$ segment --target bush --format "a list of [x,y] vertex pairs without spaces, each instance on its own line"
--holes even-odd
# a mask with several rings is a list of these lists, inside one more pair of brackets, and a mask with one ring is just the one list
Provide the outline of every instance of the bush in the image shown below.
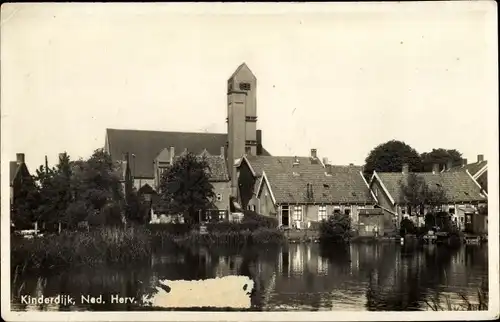
[[344,242],[349,240],[351,231],[351,219],[349,215],[343,214],[334,214],[325,221],[320,224],[320,239],[324,241]]
[[417,231],[415,226],[413,222],[409,219],[408,218],[404,218],[401,222],[400,227],[400,236],[403,237],[407,234],[416,234]]
[[244,212],[244,216],[242,222],[243,223],[249,223],[257,225],[261,227],[272,228],[277,228],[278,226],[278,220],[275,218],[264,216],[261,215],[253,211],[249,210],[245,210]]

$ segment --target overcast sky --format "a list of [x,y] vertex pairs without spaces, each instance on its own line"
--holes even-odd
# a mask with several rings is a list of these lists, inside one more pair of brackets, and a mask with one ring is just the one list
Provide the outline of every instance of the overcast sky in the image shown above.
[[1,80],[2,160],[15,160],[15,152],[24,152],[31,171],[43,162],[45,154],[53,164],[59,152],[67,151],[73,158],[88,157],[94,149],[104,146],[105,128],[141,129],[145,130],[226,132],[226,80],[242,62],[246,62],[257,78],[257,102],[258,126],[263,132],[263,145],[274,155],[308,155],[310,148],[317,148],[320,157],[327,157],[335,164],[362,163],[373,147],[391,139],[403,140],[421,153],[436,148],[459,149],[471,163],[479,153],[494,158],[498,152],[498,112],[495,7],[492,2],[388,4],[363,3],[320,5],[224,5],[192,4],[183,6],[144,4],[45,4],[3,5],[1,20]]

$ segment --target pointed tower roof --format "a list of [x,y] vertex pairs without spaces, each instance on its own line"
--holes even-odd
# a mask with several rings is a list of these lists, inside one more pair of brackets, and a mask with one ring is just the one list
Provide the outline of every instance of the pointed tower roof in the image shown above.
[[245,62],[243,62],[233,73],[229,79],[231,79],[235,77],[238,73],[240,73],[241,70],[246,69],[253,75],[254,75],[253,73]]

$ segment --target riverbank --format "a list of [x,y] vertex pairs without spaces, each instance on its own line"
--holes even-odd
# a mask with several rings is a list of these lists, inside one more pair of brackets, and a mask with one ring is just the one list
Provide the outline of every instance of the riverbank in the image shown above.
[[148,258],[155,249],[174,249],[182,247],[197,245],[229,245],[242,246],[256,244],[280,244],[286,241],[283,234],[276,229],[262,227],[251,230],[247,228],[229,230],[225,227],[219,230],[213,228],[205,234],[193,229],[188,232],[176,233],[168,230],[154,229],[142,226],[138,226],[125,229],[108,227],[91,230],[87,232],[64,232],[60,234],[46,235],[29,239],[18,236],[11,236],[11,266],[13,271],[35,269],[42,267],[50,268],[63,266],[84,265],[92,266],[104,263],[119,263],[143,260],[144,258]]

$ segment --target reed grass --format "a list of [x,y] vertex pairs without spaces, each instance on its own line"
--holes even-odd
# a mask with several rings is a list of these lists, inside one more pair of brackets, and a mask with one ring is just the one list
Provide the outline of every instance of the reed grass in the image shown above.
[[72,265],[96,265],[104,263],[120,263],[143,260],[149,257],[153,251],[159,248],[174,248],[193,245],[239,245],[280,243],[285,241],[284,235],[276,229],[260,228],[254,230],[222,231],[213,230],[201,235],[198,230],[193,230],[188,233],[179,235],[167,231],[157,230],[153,231],[141,226],[124,229],[108,227],[84,232],[66,232],[56,235],[27,239],[12,237],[11,244],[11,262],[12,272],[18,274],[30,269],[49,268]]
[[[436,296],[429,300],[425,300],[426,303],[431,310],[436,311],[473,311],[488,310],[488,293],[478,288],[477,293],[477,302],[473,303],[468,296],[462,293],[458,293],[459,297],[462,299],[462,303],[456,304],[452,304],[450,295],[446,295]],[[445,305],[443,305],[441,300],[444,296]]]

